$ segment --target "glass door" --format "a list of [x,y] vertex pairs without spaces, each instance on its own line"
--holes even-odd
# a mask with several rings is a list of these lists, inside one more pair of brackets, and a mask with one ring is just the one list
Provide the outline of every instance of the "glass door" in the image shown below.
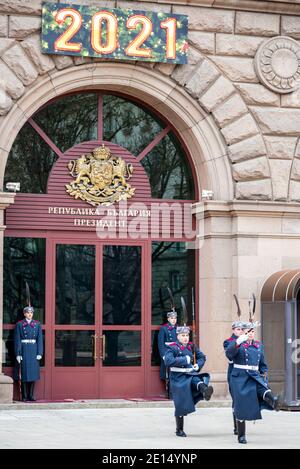
[[109,398],[142,397],[145,392],[145,361],[144,354],[145,346],[144,293],[145,283],[144,279],[145,263],[143,244],[106,244],[97,241],[90,244],[74,241],[53,242],[53,299],[48,299],[54,303],[49,308],[52,312],[53,349],[52,354],[52,399]]
[[96,283],[100,285],[99,273],[96,267],[99,262],[100,251],[95,244],[85,244],[81,241],[77,243],[72,241],[63,243],[53,243],[54,273],[55,279],[52,292],[54,301],[51,309],[53,313],[52,318],[53,343],[52,370],[52,399],[67,398],[97,398],[99,394],[99,372],[96,357],[96,338],[99,327],[99,288],[95,288]]
[[116,398],[143,396],[145,392],[144,374],[145,362],[143,354],[144,346],[144,310],[143,305],[144,293],[144,284],[143,273],[145,269],[145,262],[142,244],[117,244],[106,244],[102,245],[101,285],[100,290],[102,294],[102,306],[99,342],[100,352],[100,393],[103,398],[109,397]]

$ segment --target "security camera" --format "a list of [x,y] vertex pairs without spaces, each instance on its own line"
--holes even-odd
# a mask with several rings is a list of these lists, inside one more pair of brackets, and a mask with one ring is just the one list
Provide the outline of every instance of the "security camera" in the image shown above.
[[205,200],[212,200],[214,195],[213,191],[212,190],[208,190],[204,189],[202,191],[202,199]]
[[10,192],[19,192],[20,190],[20,182],[9,182],[7,183],[6,184],[6,189]]

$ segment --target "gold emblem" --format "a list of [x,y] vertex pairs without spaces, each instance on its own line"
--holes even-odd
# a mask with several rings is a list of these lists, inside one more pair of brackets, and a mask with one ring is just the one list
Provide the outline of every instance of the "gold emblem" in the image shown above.
[[135,189],[128,184],[127,180],[131,178],[133,171],[132,164],[128,164],[120,157],[112,156],[110,149],[102,145],[102,147],[97,147],[90,153],[82,155],[76,160],[71,160],[68,164],[68,169],[75,180],[66,185],[67,192],[76,199],[80,198],[93,206],[108,205],[130,198],[134,195]]

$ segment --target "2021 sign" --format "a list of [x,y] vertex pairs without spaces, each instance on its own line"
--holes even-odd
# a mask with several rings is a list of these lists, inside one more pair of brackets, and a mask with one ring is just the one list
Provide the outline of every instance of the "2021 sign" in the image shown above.
[[89,6],[51,3],[45,2],[42,8],[42,49],[43,53],[106,58],[162,62],[183,64],[187,62],[187,45],[188,17],[184,15],[116,9],[103,9]]

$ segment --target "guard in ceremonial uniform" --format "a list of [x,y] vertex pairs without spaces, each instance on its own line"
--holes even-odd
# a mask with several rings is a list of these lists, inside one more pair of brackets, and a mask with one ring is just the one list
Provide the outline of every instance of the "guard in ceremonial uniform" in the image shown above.
[[229,360],[234,362],[230,377],[230,387],[233,398],[234,408],[234,413],[237,420],[238,438],[239,443],[246,444],[246,428],[245,421],[257,420],[262,418],[261,411],[264,408],[270,410],[280,410],[281,403],[279,397],[273,395],[271,390],[268,385],[268,381],[267,377],[268,369],[264,356],[264,351],[262,343],[254,339],[254,330],[259,324],[250,322],[242,324],[243,334],[230,342],[226,350],[226,355]]
[[40,379],[40,363],[43,353],[43,344],[42,331],[40,322],[33,320],[34,307],[28,306],[23,309],[23,311],[25,318],[17,323],[14,332],[14,346],[16,358],[18,365],[16,368],[16,374],[21,376],[16,377],[17,380],[21,379],[22,401],[35,401],[34,394],[34,389],[35,381]]
[[[170,367],[170,383],[172,395],[175,407],[176,431],[176,436],[186,437],[184,430],[184,416],[195,411],[195,404],[202,399],[210,400],[213,392],[213,387],[208,385],[210,377],[207,373],[201,374],[199,373],[203,366],[206,360],[205,356],[189,339],[190,328],[184,325],[176,328],[177,337],[177,341],[168,346],[164,359],[166,367]],[[194,364],[194,355],[196,359]]]
[[[238,338],[243,332],[242,326],[242,322],[240,321],[234,321],[232,324],[232,333],[231,337],[230,337],[223,342],[223,346],[225,353],[230,343]],[[230,386],[230,381],[231,373],[233,369],[233,361],[229,360],[228,361],[227,380],[229,388],[229,391],[232,398],[232,407],[233,417],[234,429],[233,431],[236,436],[238,434],[237,429],[237,424],[234,412],[234,408],[232,392]]]
[[160,328],[158,336],[158,346],[161,359],[160,372],[160,378],[167,381],[169,379],[168,372],[164,362],[164,357],[167,350],[167,346],[176,341],[177,339],[176,331],[177,323],[177,312],[174,310],[167,313],[167,318],[168,322],[162,325]]

